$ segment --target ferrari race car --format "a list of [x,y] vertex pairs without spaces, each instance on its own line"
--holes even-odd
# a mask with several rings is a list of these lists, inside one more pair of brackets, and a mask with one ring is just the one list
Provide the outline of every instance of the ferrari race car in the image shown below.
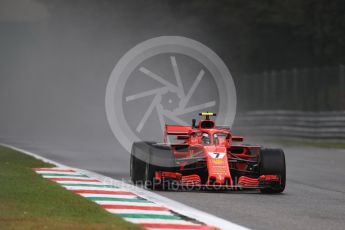
[[191,126],[170,125],[166,125],[164,143],[146,142],[133,142],[131,153],[130,173],[131,179],[134,184],[140,184],[152,189],[169,189],[180,187],[214,189],[218,188],[223,189],[239,190],[246,189],[258,189],[263,193],[281,193],[285,189],[286,177],[286,173],[285,158],[283,150],[266,148],[256,145],[236,144],[243,141],[243,137],[232,135],[230,128],[216,126],[215,122],[210,118],[217,115],[214,113],[204,112],[199,114],[202,118],[197,124],[194,118]]

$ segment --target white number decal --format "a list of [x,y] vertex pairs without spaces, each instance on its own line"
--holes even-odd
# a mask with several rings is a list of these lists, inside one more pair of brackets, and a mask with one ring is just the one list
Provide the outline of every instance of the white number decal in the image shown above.
[[211,152],[208,153],[211,158],[218,159],[222,159],[225,155],[225,153]]

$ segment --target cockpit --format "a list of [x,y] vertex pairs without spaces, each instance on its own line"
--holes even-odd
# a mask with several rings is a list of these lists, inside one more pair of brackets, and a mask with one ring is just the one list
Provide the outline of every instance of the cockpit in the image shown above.
[[202,134],[202,143],[207,145],[211,144],[211,139],[209,134],[205,132],[203,133]]
[[223,145],[230,141],[230,135],[229,133],[221,132],[217,132],[212,134],[212,135],[206,132],[203,132],[202,135],[202,139],[201,137],[202,144],[209,145],[213,144],[214,145]]

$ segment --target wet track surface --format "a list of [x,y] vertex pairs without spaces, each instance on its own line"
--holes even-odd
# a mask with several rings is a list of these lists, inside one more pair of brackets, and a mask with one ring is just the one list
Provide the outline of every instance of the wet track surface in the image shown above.
[[[287,186],[284,194],[274,195],[261,194],[255,191],[239,192],[190,192],[186,191],[174,192],[158,192],[159,194],[207,212],[252,229],[344,229],[345,223],[345,150],[324,149],[308,147],[284,147],[287,165]],[[69,143],[59,144],[53,143],[15,142],[7,139],[1,141],[36,153],[67,165],[91,170],[119,179],[129,179],[129,156],[125,154],[117,154],[110,139],[103,139],[103,143],[94,144],[89,142],[81,143]]]

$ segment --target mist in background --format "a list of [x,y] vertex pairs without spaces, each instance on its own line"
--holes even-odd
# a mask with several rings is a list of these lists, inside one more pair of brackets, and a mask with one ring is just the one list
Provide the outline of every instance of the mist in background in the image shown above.
[[169,0],[165,1],[151,0],[130,1],[80,0],[67,1],[19,0],[0,0],[0,139],[5,140],[14,140],[20,142],[39,143],[42,147],[54,145],[56,149],[64,147],[66,153],[56,152],[67,162],[72,160],[73,154],[82,154],[90,161],[99,157],[113,157],[112,152],[116,150],[118,156],[125,152],[112,134],[106,120],[104,101],[106,84],[113,68],[122,55],[138,43],[154,37],[166,35],[184,36],[199,41],[214,50],[224,61],[232,73],[238,90],[238,104],[240,112],[259,110],[295,110],[316,111],[343,110],[345,105],[344,78],[343,65],[345,61],[345,5],[342,0],[332,1],[300,0],[284,1],[192,1]]

